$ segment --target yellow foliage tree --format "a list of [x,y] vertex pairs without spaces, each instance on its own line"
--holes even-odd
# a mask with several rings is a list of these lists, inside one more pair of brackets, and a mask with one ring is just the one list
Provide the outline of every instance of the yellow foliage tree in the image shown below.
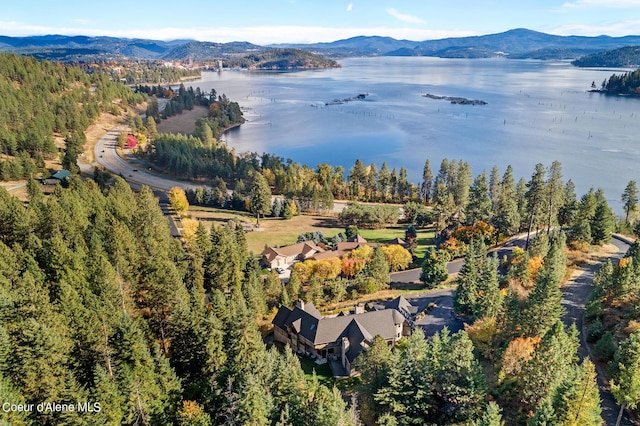
[[472,325],[465,324],[464,328],[474,345],[486,358],[491,359],[495,356],[495,351],[496,349],[493,343],[493,338],[496,334],[497,330],[495,317],[485,317],[475,321]]
[[195,243],[196,245],[196,233],[199,224],[198,220],[190,218],[185,218],[181,220],[182,226],[182,236],[184,240],[186,245],[192,253]]
[[270,187],[271,186],[275,186],[276,181],[276,177],[272,170],[267,168],[264,168],[262,172],[263,175],[267,181]]
[[319,277],[320,279],[327,280],[336,278],[342,271],[342,261],[338,258],[330,258],[328,259],[321,260],[313,262],[313,275]]
[[203,407],[196,402],[188,400],[184,400],[182,406],[178,412],[178,425],[191,425],[208,426],[212,425],[212,423],[209,415],[204,411]]
[[312,274],[313,270],[313,261],[307,261],[303,262],[298,262],[293,265],[293,270],[299,277],[301,282],[308,282]]
[[383,253],[389,266],[390,271],[394,272],[406,269],[412,261],[412,257],[409,251],[401,246],[396,244],[380,247]]
[[141,133],[136,135],[136,138],[138,142],[138,146],[141,148],[143,148],[147,143],[147,136]]
[[618,268],[623,269],[627,268],[631,260],[631,258],[630,257],[621,258],[618,264]]
[[537,345],[540,341],[540,337],[518,337],[510,342],[503,354],[501,362],[501,376],[514,376],[520,373],[525,363],[533,357]]
[[351,253],[348,253],[347,257],[355,259],[362,259],[366,262],[368,262],[371,258],[373,254],[373,250],[374,250],[371,246],[365,245],[358,247],[350,252]]
[[539,272],[543,265],[543,256],[535,256],[530,258],[527,266],[529,278],[530,278],[530,282],[535,282]]
[[168,195],[170,204],[172,209],[179,215],[189,209],[189,204],[184,190],[178,186],[171,188]]

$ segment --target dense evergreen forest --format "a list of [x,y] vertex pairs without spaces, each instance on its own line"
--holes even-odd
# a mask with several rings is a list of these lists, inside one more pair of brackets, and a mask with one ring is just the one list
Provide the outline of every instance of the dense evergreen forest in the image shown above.
[[617,49],[587,55],[573,61],[572,64],[579,67],[606,67],[629,68],[640,66],[640,46],[628,46]]
[[[232,225],[217,229],[211,235],[200,225],[194,239],[183,245],[170,237],[167,223],[151,191],[144,187],[137,196],[122,179],[104,193],[91,181],[81,182],[74,178],[67,189],[58,187],[53,195],[44,197],[36,184],[30,186],[30,204],[26,205],[0,189],[0,316],[0,373],[2,400],[17,404],[100,402],[100,412],[0,412],[4,424],[178,424],[182,425],[233,424],[353,424],[354,413],[348,411],[340,393],[305,379],[298,360],[290,351],[267,350],[254,320],[268,309],[258,265],[247,253],[242,229]],[[205,290],[209,292],[209,303],[205,304]]]
[[[412,424],[428,418],[439,424],[497,421],[501,416],[511,424],[545,424],[543,419],[580,419],[577,424],[599,424],[599,400],[592,363],[576,361],[577,330],[562,326],[559,285],[565,274],[565,235],[540,232],[527,252],[513,258],[503,279],[498,276],[497,260],[488,257],[483,241],[471,240],[458,284],[456,309],[474,321],[470,328],[452,335],[446,330],[426,341],[419,330],[395,350],[376,339],[358,363],[363,383],[354,389],[360,396],[360,409],[354,399],[348,408],[341,394],[304,377],[297,358],[288,349],[266,348],[256,324],[271,309],[301,296],[310,301],[326,283],[294,288],[294,278],[285,286],[264,276],[247,249],[242,228],[231,223],[208,232],[201,223],[196,232],[182,243],[170,237],[167,223],[151,191],[145,187],[136,195],[119,177],[109,190],[102,190],[92,181],[81,182],[74,178],[67,189],[58,186],[52,195],[44,197],[35,181],[29,184],[30,202],[26,205],[0,189],[0,315],[0,378],[4,400],[18,403],[99,401],[100,412],[52,412],[0,413],[10,424],[327,424],[357,424],[359,416],[385,424]],[[603,206],[607,202],[593,193],[578,203],[578,217],[591,208],[591,198]],[[627,294],[636,294],[635,287],[626,286]],[[370,279],[383,280],[382,276],[370,275]],[[615,355],[623,366],[629,362]]]
[[[121,84],[112,82],[106,74],[98,72],[88,75],[77,67],[8,54],[0,54],[0,91],[4,94],[0,98],[0,154],[4,158],[0,163],[0,180],[25,178],[43,169],[45,159],[54,158],[64,152],[63,167],[77,171],[76,159],[85,141],[85,129],[102,112],[118,112],[116,101],[125,107],[145,101],[145,96],[133,92]],[[65,141],[64,151],[57,147],[54,141],[56,135]]]
[[640,96],[640,69],[634,71],[619,75],[614,74],[607,80],[603,83],[603,87],[606,91],[607,94]]
[[254,53],[243,56],[230,57],[224,60],[225,66],[232,68],[262,69],[266,70],[273,69],[279,70],[309,68],[333,68],[341,66],[335,61],[307,51],[298,49],[287,48],[285,49],[270,49],[258,53]]

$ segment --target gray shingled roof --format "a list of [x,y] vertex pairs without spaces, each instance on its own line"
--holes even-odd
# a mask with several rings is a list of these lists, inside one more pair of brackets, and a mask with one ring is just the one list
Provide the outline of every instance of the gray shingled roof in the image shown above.
[[350,345],[346,355],[350,363],[365,349],[365,345],[373,340],[373,336],[354,318],[349,324],[343,334],[349,341]]
[[385,305],[386,309],[395,309],[401,312],[405,311],[410,314],[417,314],[417,307],[410,304],[403,296],[399,296],[399,297],[390,301]]
[[403,323],[405,319],[401,313],[394,309],[389,309],[345,316],[329,317],[322,318],[313,304],[307,303],[304,310],[296,307],[292,310],[286,307],[281,307],[271,324],[282,329],[292,325],[298,334],[317,345],[335,342],[346,335],[347,329],[352,321],[357,321],[358,327],[362,329],[361,333],[368,339],[380,334],[385,339],[397,339],[395,325]]
[[287,307],[283,305],[279,309],[276,315],[272,321],[273,326],[277,326],[282,329],[286,328],[285,327],[285,324],[289,316],[292,312],[292,310]]
[[[276,316],[272,322],[273,325],[285,330],[290,324],[296,331],[300,335],[313,343],[315,339],[320,319],[320,315],[316,308],[311,303],[305,305],[305,311],[296,306],[292,311],[286,307],[281,307]],[[310,308],[314,311],[318,313],[318,318],[306,310]],[[281,314],[279,313],[284,310],[285,314],[288,310],[288,315]]]
[[396,338],[396,334],[395,325],[402,323],[405,319],[400,312],[392,309],[387,310],[367,312],[361,314],[329,318],[323,318],[318,324],[318,330],[315,337],[314,344],[323,344],[337,341],[342,335],[351,321],[356,320],[371,336],[380,335],[386,339],[391,339]]

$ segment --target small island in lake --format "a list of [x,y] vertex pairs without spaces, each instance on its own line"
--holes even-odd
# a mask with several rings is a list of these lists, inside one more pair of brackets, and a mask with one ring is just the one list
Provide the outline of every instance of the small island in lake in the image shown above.
[[456,97],[442,96],[426,93],[421,96],[437,100],[444,100],[449,101],[453,104],[468,105],[486,105],[487,102],[480,100],[473,100],[465,98],[460,97]]
[[347,98],[341,99],[335,99],[331,101],[325,103],[326,106],[333,105],[340,105],[349,102],[359,100],[363,100],[370,95],[367,93],[362,93],[355,96]]

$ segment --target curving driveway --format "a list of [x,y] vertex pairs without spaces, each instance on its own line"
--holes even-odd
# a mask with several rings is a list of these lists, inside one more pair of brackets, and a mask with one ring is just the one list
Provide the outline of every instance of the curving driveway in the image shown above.
[[[505,256],[507,256],[517,247],[524,248],[526,243],[526,234],[521,234],[510,239],[500,246],[488,251],[488,255],[492,255],[495,253],[499,260]],[[404,283],[416,283],[420,282],[421,268],[417,268],[409,270],[393,273],[391,275],[391,282]],[[447,269],[449,274],[457,274],[460,270],[464,262],[464,258],[459,258],[448,262]]]
[[95,144],[94,152],[96,161],[93,166],[99,165],[114,174],[122,176],[127,182],[142,185],[146,185],[152,188],[168,191],[174,186],[178,186],[184,189],[196,189],[199,185],[194,184],[162,177],[147,172],[142,163],[138,160],[126,160],[119,156],[117,152],[117,138],[123,128],[118,127],[111,130]]
[[[595,272],[600,268],[602,262],[588,265],[580,274],[569,281],[562,289],[563,296],[562,304],[566,311],[562,319],[566,327],[575,324],[580,333],[580,346],[578,350],[578,358],[593,357],[586,341],[586,328],[584,324],[584,316],[585,306],[592,292],[592,285]],[[596,364],[598,386],[600,391],[602,416],[607,425],[615,425],[620,408],[610,391],[609,386],[605,379],[605,375],[600,366]],[[629,248],[629,244],[615,235],[610,242],[618,249],[610,258],[614,263],[623,257]],[[620,424],[627,426],[638,425],[638,423],[630,417],[629,413],[625,412]]]

